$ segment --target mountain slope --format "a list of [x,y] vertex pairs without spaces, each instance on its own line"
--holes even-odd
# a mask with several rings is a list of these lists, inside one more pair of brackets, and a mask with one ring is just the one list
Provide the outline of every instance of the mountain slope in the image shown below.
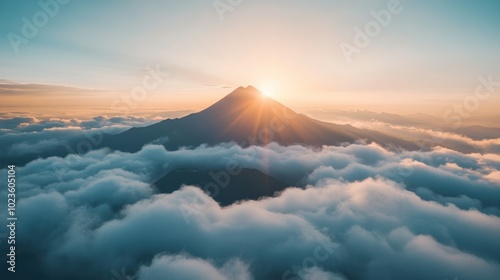
[[[155,183],[155,185],[160,193],[171,193],[179,189],[184,185],[191,185],[196,186],[205,191],[209,192],[213,199],[223,206],[229,205],[241,200],[255,200],[260,198],[273,196],[277,192],[283,191],[288,185],[255,169],[242,169],[236,174],[232,176],[227,175],[228,173],[217,170],[178,169],[177,169],[170,172]],[[226,174],[225,176],[220,174]]]
[[235,142],[243,146],[254,145],[264,145],[273,141],[283,145],[297,144],[314,146],[329,145],[338,145],[344,143],[352,143],[359,140],[378,143],[385,146],[395,146],[407,149],[418,149],[419,147],[413,143],[371,130],[359,129],[349,125],[338,125],[319,121],[297,113],[276,101],[263,95],[255,87],[250,86],[245,88],[240,87],[216,103],[204,110],[179,119],[169,119],[147,127],[133,128],[120,134],[105,137],[102,146],[129,152],[135,152],[141,149],[145,144],[152,143],[162,144],[168,149],[177,149],[184,146],[189,147],[195,147],[202,144],[215,145],[222,142]]

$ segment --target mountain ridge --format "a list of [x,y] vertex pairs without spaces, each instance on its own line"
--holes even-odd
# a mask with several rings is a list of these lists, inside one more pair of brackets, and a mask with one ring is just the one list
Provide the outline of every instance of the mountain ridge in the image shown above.
[[183,186],[188,185],[197,187],[205,191],[211,195],[214,200],[218,202],[221,206],[228,206],[238,201],[247,200],[256,200],[265,197],[271,197],[289,187],[289,185],[257,169],[245,168],[238,169],[238,172],[230,177],[225,178],[219,174],[228,174],[223,170],[209,170],[190,168],[179,168],[170,172],[155,182],[154,184],[159,193],[171,193],[178,190]]
[[239,87],[215,103],[205,109],[180,118],[166,119],[154,124],[143,127],[134,127],[118,134],[102,134],[91,140],[90,147],[80,145],[89,141],[85,138],[68,139],[68,143],[36,152],[14,157],[0,157],[0,163],[9,164],[23,165],[38,158],[45,158],[53,156],[64,157],[72,153],[84,154],[89,151],[105,148],[127,152],[138,152],[145,144],[159,144],[170,150],[176,150],[183,147],[192,148],[205,144],[211,146],[223,143],[232,142],[244,147],[255,145],[264,146],[273,141],[283,146],[300,145],[319,147],[326,145],[340,145],[357,142],[368,143],[375,142],[387,148],[414,150],[422,149],[419,145],[409,141],[368,129],[360,129],[347,124],[342,125],[314,119],[306,115],[297,113],[286,106],[271,98],[264,95],[253,86]]
[[310,146],[337,145],[359,141],[365,142],[376,142],[383,146],[400,147],[407,149],[420,149],[417,145],[408,141],[380,133],[372,130],[356,128],[350,125],[341,125],[319,121],[302,114],[297,113],[272,98],[265,96],[253,86],[239,87],[215,103],[203,110],[178,119],[168,119],[147,127],[133,128],[119,134],[106,137],[101,146],[128,152],[135,152],[141,149],[145,144],[154,143],[164,145],[167,149],[174,150],[184,147],[196,147],[203,144],[214,145],[225,142],[235,142],[243,146],[254,145],[264,145],[274,142],[285,146],[297,144]]

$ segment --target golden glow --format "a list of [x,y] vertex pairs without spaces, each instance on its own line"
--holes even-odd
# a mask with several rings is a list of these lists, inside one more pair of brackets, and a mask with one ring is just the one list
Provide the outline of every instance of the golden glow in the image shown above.
[[276,88],[275,83],[265,83],[261,85],[258,88],[262,93],[265,97],[270,97],[275,98],[276,96]]

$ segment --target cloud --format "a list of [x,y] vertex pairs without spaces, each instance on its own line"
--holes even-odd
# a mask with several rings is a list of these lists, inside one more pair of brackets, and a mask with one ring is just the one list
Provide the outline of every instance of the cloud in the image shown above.
[[[93,149],[88,153],[34,160],[18,168],[18,209],[19,277],[27,279],[78,279],[113,278],[118,270],[138,279],[453,279],[495,279],[500,272],[500,246],[497,240],[500,229],[500,158],[496,152],[497,139],[475,140],[450,134],[442,134],[449,141],[456,141],[461,148],[432,147],[425,151],[406,151],[388,150],[374,143],[310,148],[297,145],[285,147],[272,143],[264,147],[241,147],[233,143],[170,151],[154,143],[135,153]],[[102,115],[90,119],[27,117],[0,119],[0,156],[18,157],[66,145],[76,139],[96,138],[100,133],[115,133],[136,125],[155,122],[155,118],[135,117],[111,117]],[[256,201],[244,201],[223,208],[198,186],[187,186],[171,194],[160,194],[153,184],[169,172],[179,168],[224,170],[229,162],[236,163],[239,167],[257,169],[292,186],[277,196]],[[394,133],[411,132],[414,137],[427,138],[433,131],[412,128],[388,127]],[[0,199],[7,201],[6,188],[0,190]],[[470,145],[472,153],[464,153],[461,145]],[[0,211],[0,219],[5,219],[6,212]],[[3,252],[6,244],[0,243]]]
[[423,143],[430,147],[440,146],[455,150],[460,152],[467,153],[479,152],[484,153],[500,153],[500,138],[484,139],[478,140],[453,132],[447,132],[436,129],[421,128],[410,126],[395,125],[381,122],[369,122],[367,123],[358,123],[358,125],[384,133],[405,139],[409,139]]
[[500,183],[500,171],[494,171],[492,172],[485,177],[488,179],[489,179],[494,182],[499,183]]
[[150,266],[145,266],[141,267],[138,273],[138,280],[160,280],[175,279],[196,280],[200,279],[215,280],[248,280],[252,279],[247,270],[247,266],[239,260],[232,260],[224,264],[222,268],[218,268],[209,262],[203,259],[193,258],[189,258],[185,256],[180,255],[176,256],[164,256],[156,257]]
[[87,107],[99,107],[103,100],[109,100],[112,91],[107,90],[78,88],[60,85],[40,84],[25,84],[0,81],[0,96],[2,100],[2,105],[11,108],[31,108],[31,110],[37,110],[37,107],[60,107],[67,108],[84,105],[91,105]]
[[13,117],[15,118],[5,119],[0,119],[0,128],[4,130],[7,129],[13,129],[18,127],[23,124],[30,124],[38,122],[38,121],[39,120],[34,117]]
[[[221,207],[197,188],[186,188],[169,195],[155,195],[125,208],[117,218],[112,218],[98,226],[83,227],[88,217],[82,215],[82,208],[67,221],[72,223],[61,240],[49,243],[52,247],[46,257],[51,279],[57,279],[78,271],[80,262],[89,263],[85,271],[79,273],[82,279],[99,273],[99,268],[116,266],[137,269],[140,279],[155,279],[162,276],[168,279],[169,275],[192,277],[205,273],[209,279],[232,279],[224,271],[211,263],[227,263],[239,257],[255,279],[280,278],[288,271],[292,272],[286,279],[299,276],[305,279],[314,274],[341,275],[349,279],[377,279],[382,275],[387,279],[423,279],[431,277],[442,279],[456,275],[465,278],[494,279],[500,270],[496,239],[500,226],[500,219],[474,211],[465,211],[457,208],[424,201],[414,194],[389,181],[370,179],[362,182],[345,184],[333,181],[321,186],[287,190],[280,197],[247,202],[225,208]],[[190,213],[190,222],[186,223],[181,207],[198,203],[201,209]],[[49,214],[57,213],[56,218],[60,217],[65,204],[49,207]],[[49,203],[39,203],[49,198],[41,194],[39,199],[28,203],[45,208]],[[402,268],[410,265],[415,269],[410,273]],[[157,257],[161,254],[173,254],[178,257]],[[138,265],[149,260],[153,264],[143,267]],[[179,256],[185,253],[193,256],[194,260]],[[44,231],[34,231],[42,236],[51,236]],[[53,222],[46,225],[45,231],[57,224]],[[34,209],[24,215],[37,215]],[[23,230],[33,234],[33,228]],[[54,201],[61,201],[54,195]],[[232,267],[231,271],[242,269]],[[66,265],[61,267],[63,258]],[[53,208],[62,210],[53,212]]]
[[[158,145],[149,145],[134,154],[105,150],[96,150],[84,155],[73,154],[64,158],[54,157],[36,160],[18,169],[18,216],[22,217],[18,229],[18,242],[24,246],[18,258],[30,263],[39,279],[75,279],[112,278],[112,272],[124,268],[138,279],[175,279],[203,276],[217,279],[273,279],[454,279],[495,279],[500,272],[500,246],[496,240],[500,231],[499,205],[500,187],[490,176],[499,170],[495,166],[499,161],[496,155],[466,154],[442,148],[423,152],[389,151],[375,144],[366,145],[328,146],[318,149],[296,146],[283,147],[273,143],[265,147],[241,147],[230,143],[217,146],[169,151]],[[230,159],[242,167],[258,169],[279,179],[295,183],[299,188],[289,188],[278,196],[257,201],[246,201],[223,208],[198,187],[187,187],[170,194],[158,194],[152,183],[169,171],[179,168],[224,168]],[[29,278],[36,276],[23,268],[19,275]],[[6,199],[6,189],[1,189],[0,199]]]
[[9,157],[11,162],[19,161],[24,163],[23,156],[32,155],[41,155],[46,156],[46,152],[60,148],[73,152],[77,150],[74,143],[82,140],[86,141],[90,139],[98,139],[104,134],[116,134],[135,126],[152,124],[158,121],[154,118],[149,118],[132,116],[126,117],[118,117],[98,116],[91,119],[81,119],[37,118],[36,117],[20,117],[0,119],[0,144],[3,148],[0,152],[0,157]]
[[102,115],[87,119],[77,119],[79,118],[64,119],[51,117],[43,118],[40,117],[36,118],[31,116],[8,118],[0,118],[0,136],[9,133],[18,133],[41,132],[45,130],[56,129],[73,129],[77,128],[82,129],[95,129],[108,130],[113,127],[128,128],[136,126],[143,126],[151,124],[158,120],[155,118],[149,118],[138,116],[129,116],[125,117],[121,116],[110,116]]
[[42,94],[47,95],[54,95],[58,96],[62,94],[84,92],[84,90],[82,89],[71,87],[56,85],[32,84],[24,84],[16,83],[0,80],[0,96],[8,96],[13,95],[20,96],[18,95],[27,96],[31,96],[35,97]]
[[320,268],[316,267],[311,267],[313,268],[304,269],[304,273],[301,277],[304,279],[313,280],[345,280],[345,278],[331,272],[325,271]]

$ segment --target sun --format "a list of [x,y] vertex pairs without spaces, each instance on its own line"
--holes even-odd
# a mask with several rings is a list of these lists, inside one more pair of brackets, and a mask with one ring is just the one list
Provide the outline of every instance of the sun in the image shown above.
[[270,85],[264,85],[266,86],[262,86],[260,89],[264,97],[274,97],[276,92],[275,89],[275,87]]

